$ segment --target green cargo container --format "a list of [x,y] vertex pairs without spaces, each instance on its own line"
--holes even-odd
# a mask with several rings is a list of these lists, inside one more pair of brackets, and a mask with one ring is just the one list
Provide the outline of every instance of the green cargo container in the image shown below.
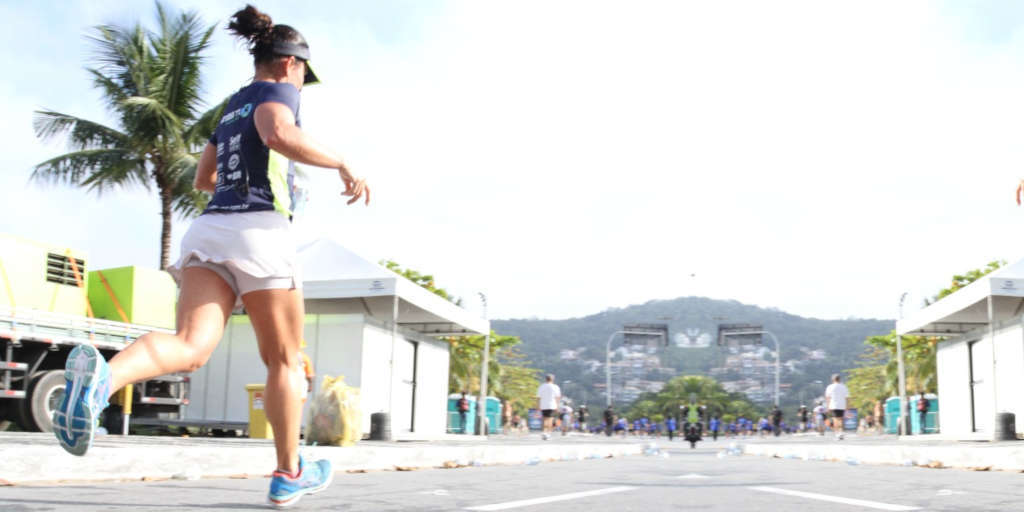
[[[99,318],[136,324],[171,329],[175,328],[175,315],[177,288],[172,278],[167,272],[136,266],[129,266],[90,272],[88,295],[95,316]],[[118,310],[114,296],[124,313],[124,319]],[[103,282],[104,278],[109,286],[109,291]]]
[[88,285],[87,260],[84,252],[34,241],[11,235],[0,234],[0,307],[37,310],[75,315],[86,315],[86,291]]

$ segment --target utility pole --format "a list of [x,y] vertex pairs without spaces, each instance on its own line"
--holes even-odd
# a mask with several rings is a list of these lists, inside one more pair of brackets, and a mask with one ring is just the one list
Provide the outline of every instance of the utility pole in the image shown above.
[[[479,435],[486,436],[488,432],[486,420],[486,404],[488,377],[489,361],[490,326],[488,322],[482,357],[482,365],[480,375],[480,392],[477,403],[478,423],[480,426]],[[483,316],[485,321],[488,320],[487,309],[487,297],[483,292],[477,292],[480,298],[483,306]]]
[[[900,435],[911,435],[911,430],[909,427],[909,414],[906,393],[906,381],[904,361],[902,345],[902,337],[897,329],[896,337],[898,368],[899,406],[899,431]],[[902,319],[903,306],[907,293],[906,291],[900,296],[899,303],[899,308],[898,321]]]

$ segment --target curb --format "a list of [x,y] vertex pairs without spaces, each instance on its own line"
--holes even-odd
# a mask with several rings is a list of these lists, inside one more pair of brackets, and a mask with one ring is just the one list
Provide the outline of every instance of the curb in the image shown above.
[[[255,446],[204,446],[116,445],[94,446],[85,457],[75,457],[67,454],[58,445],[6,447],[4,464],[0,468],[0,481],[5,485],[33,485],[120,481],[193,480],[204,478],[268,478],[275,459],[274,445],[268,443]],[[327,458],[333,463],[336,472],[403,471],[433,468],[455,468],[473,466],[538,464],[542,462],[579,460],[638,455],[644,452],[643,444],[596,444],[569,444],[442,446],[426,444],[406,447],[358,445],[352,447],[308,446],[301,448],[304,455],[310,458]]]
[[831,444],[824,445],[796,444],[745,444],[736,446],[742,454],[769,457],[808,460],[842,461],[851,464],[915,466],[934,468],[953,468],[980,471],[994,470],[1024,472],[1024,447],[996,446],[973,447],[955,446],[908,446],[904,445],[866,446]]

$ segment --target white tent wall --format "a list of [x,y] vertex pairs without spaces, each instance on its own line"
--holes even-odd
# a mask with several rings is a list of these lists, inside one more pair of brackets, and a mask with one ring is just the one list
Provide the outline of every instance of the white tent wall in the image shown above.
[[[388,411],[388,393],[392,393],[392,429],[394,437],[430,439],[444,434],[448,377],[449,352],[447,343],[416,336],[402,329],[395,340],[395,372],[390,390],[389,383],[392,333],[383,322],[360,314],[306,314],[305,325],[306,353],[313,362],[317,377],[313,389],[319,389],[325,375],[345,377],[346,384],[360,388],[363,434],[369,434],[371,413]],[[266,370],[259,356],[255,333],[247,316],[233,316],[229,321],[222,340],[206,364],[192,375],[192,396],[185,414],[186,420],[248,422],[247,385],[266,382]]]
[[[370,433],[370,415],[377,412],[384,412],[388,411],[389,375],[389,365],[392,340],[390,331],[368,325],[364,330],[364,339],[362,365],[363,384],[361,390],[363,417],[363,432]],[[392,411],[391,424],[394,433],[396,421],[402,421],[395,416],[400,415],[404,405],[396,404],[397,409]],[[398,338],[395,343],[407,343],[404,339]]]
[[936,357],[938,388],[938,394],[940,398],[939,421],[941,432],[953,435],[969,435],[972,431],[972,425],[970,412],[971,396],[970,371],[968,365],[969,357],[967,343],[962,341],[944,342],[939,344]]
[[[973,380],[973,407],[974,431],[980,433],[991,434],[994,421],[995,410],[992,393],[992,344],[990,338],[984,337],[968,342],[969,358],[962,363],[967,364]],[[972,403],[968,402],[963,409],[967,415],[972,414],[971,407]]]
[[996,365],[996,412],[1010,412],[1015,414],[1016,420],[1016,431],[1020,433],[1024,432],[1024,396],[1020,392],[1024,387],[1024,331],[1019,317],[1013,321],[1005,323],[995,331]]
[[347,385],[361,388],[363,379],[361,359],[363,354],[364,340],[364,320],[362,315],[354,314],[306,314],[305,334],[308,347],[304,351],[311,359],[316,376],[314,387],[314,393],[319,389],[323,381],[322,377],[328,375],[334,377],[343,376]]
[[450,348],[447,342],[430,339],[419,340],[417,351],[417,380],[415,406],[416,414],[416,431],[438,435],[445,434],[447,425],[447,404],[449,373]]
[[245,385],[266,382],[266,371],[258,352],[255,334],[247,316],[232,316],[228,322],[223,337],[206,364],[191,375],[190,402],[185,411],[185,418],[212,421],[248,421],[248,400]]
[[[992,351],[992,340],[987,329],[979,329],[964,336],[941,342],[936,357],[939,392],[941,402],[939,415],[941,430],[944,434],[965,439],[989,439],[993,433],[994,420],[996,412],[1010,412],[1016,414],[1016,432],[1024,435],[1024,395],[1018,392],[1024,385],[1024,325],[1021,316],[1007,321],[997,323],[994,331],[995,349],[995,376],[993,380]],[[993,403],[993,383],[996,387],[996,404]]]

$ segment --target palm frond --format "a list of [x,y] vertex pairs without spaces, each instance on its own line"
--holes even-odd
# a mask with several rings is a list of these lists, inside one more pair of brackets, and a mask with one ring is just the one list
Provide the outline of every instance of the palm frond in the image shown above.
[[99,65],[98,71],[109,77],[120,86],[127,96],[145,95],[148,91],[149,85],[150,68],[153,60],[144,29],[139,23],[131,27],[120,27],[113,25],[101,25],[94,28],[98,34],[86,37],[93,42],[96,50],[93,60]]
[[136,184],[147,185],[144,161],[134,156],[130,150],[123,148],[88,149],[69,153],[51,159],[36,165],[30,177],[32,181],[42,183],[86,186],[91,190],[98,192],[113,186],[126,186]]
[[183,129],[182,120],[173,112],[168,109],[162,102],[155,98],[142,96],[132,96],[122,102],[126,109],[145,119],[145,123],[138,123],[137,134],[143,136],[162,139],[162,145],[166,146],[180,141],[180,135]]
[[191,125],[186,127],[184,135],[184,139],[189,147],[193,149],[201,149],[213,134],[217,127],[230,98],[230,95],[217,105],[211,108],[199,116]]
[[125,147],[128,142],[128,136],[114,129],[95,122],[50,110],[36,110],[33,117],[33,127],[38,138],[46,142],[61,136],[68,135],[68,146],[75,150]]
[[156,52],[153,93],[181,119],[192,119],[198,114],[197,109],[200,102],[201,82],[200,68],[203,61],[202,53],[209,47],[211,37],[216,25],[203,28],[198,14],[194,12],[183,13],[177,20],[170,20],[162,7],[158,3],[158,16],[160,31],[151,37],[151,44]]

